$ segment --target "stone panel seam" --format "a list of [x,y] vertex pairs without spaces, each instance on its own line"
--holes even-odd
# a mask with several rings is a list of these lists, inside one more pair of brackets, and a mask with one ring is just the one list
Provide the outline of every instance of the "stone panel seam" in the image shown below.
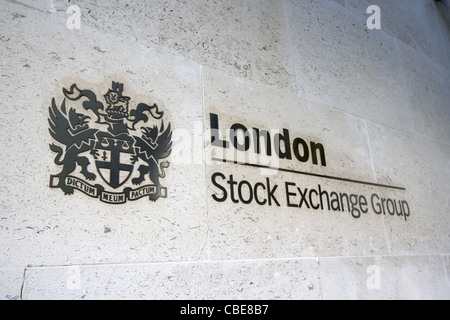
[[336,256],[289,258],[258,259],[244,259],[222,260],[210,260],[188,261],[160,261],[136,263],[127,263],[83,264],[57,265],[51,265],[31,266],[27,267],[24,273],[35,270],[46,269],[55,269],[75,267],[93,268],[100,267],[131,267],[135,266],[178,265],[212,264],[221,264],[244,263],[253,263],[276,262],[298,262],[311,260],[317,262],[321,260],[341,260],[364,259],[402,258],[419,258],[442,257],[445,255],[439,254],[413,254],[409,255],[372,255],[350,256]]
[[52,0],[49,1],[50,5],[50,11],[44,10],[41,9],[36,7],[32,6],[29,5],[16,0],[9,0],[7,1],[13,2],[19,5],[23,5],[24,6],[32,9],[42,11],[40,12],[52,13],[56,13],[56,11],[54,7],[54,1]]
[[[374,181],[378,181],[378,177],[375,168],[373,154],[372,150],[371,141],[367,124],[367,121],[369,120],[363,119],[365,130],[366,135],[367,143],[369,150],[371,167]],[[387,250],[389,255],[391,254],[391,248],[389,238],[387,231],[386,226],[384,215],[382,215],[382,220],[383,226],[384,236],[386,243]],[[377,186],[377,193],[379,193],[378,188]]]
[[[209,229],[210,231],[209,214],[209,205],[207,200],[206,203],[206,212],[207,226],[206,239],[204,244],[199,255],[198,260],[200,260],[206,246],[208,251],[207,256],[209,261],[211,260],[210,245],[210,234]],[[205,134],[207,126],[206,119],[205,90],[204,68],[203,65],[200,65],[201,80],[202,92],[202,99],[203,121],[203,132]],[[205,154],[206,146],[206,142],[203,136],[204,149],[202,153],[202,160],[204,165],[205,189],[205,196],[208,197],[208,185],[206,159],[206,152]]]

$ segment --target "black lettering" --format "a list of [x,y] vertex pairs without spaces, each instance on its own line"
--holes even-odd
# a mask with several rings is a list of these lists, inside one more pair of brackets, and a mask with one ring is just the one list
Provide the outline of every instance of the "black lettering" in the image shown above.
[[290,207],[297,207],[297,205],[290,202],[290,197],[292,196],[296,196],[296,193],[289,192],[289,187],[294,187],[297,185],[294,183],[285,182],[286,196],[287,206]]
[[386,213],[385,208],[384,203],[385,205],[386,199],[384,198],[381,199],[381,204],[384,216]]
[[262,206],[266,204],[267,202],[267,200],[265,199],[262,201],[259,200],[258,195],[258,188],[261,187],[265,190],[266,189],[264,185],[261,183],[256,183],[254,189],[254,197],[257,204]]
[[[241,124],[235,124],[231,127],[230,132],[230,138],[235,148],[240,151],[248,151],[250,147],[250,135],[247,128]],[[238,135],[238,131],[242,131],[244,139],[244,143],[243,144],[239,143]]]
[[395,213],[396,211],[397,216],[403,216],[403,209],[401,205],[401,201],[399,199],[398,203],[398,207],[397,205],[397,201],[394,201]]
[[[371,199],[371,204],[374,212],[379,215],[383,213],[382,210],[381,206],[379,202],[380,199],[378,195],[376,194],[372,194]],[[375,198],[377,199],[376,202],[374,202]]]
[[[302,139],[300,138],[296,138],[293,143],[293,146],[294,154],[299,161],[302,162],[307,162],[309,159],[309,151],[307,143]],[[302,145],[303,153],[304,154],[300,154],[299,145]]]
[[358,208],[358,203],[359,205],[358,199],[358,195],[352,194],[350,196],[351,209],[351,213],[354,218],[360,218],[361,214],[360,210]]
[[[285,159],[292,160],[292,156],[290,142],[289,132],[287,129],[283,129],[283,134],[276,134],[274,144],[275,142],[275,150],[277,154],[280,159]],[[284,147],[284,151],[282,150],[281,141],[283,141]]]
[[313,164],[318,165],[318,161],[317,152],[318,150],[320,154],[321,164],[322,166],[326,167],[326,163],[325,152],[324,148],[322,144],[318,143],[311,142],[311,151],[313,162]]
[[337,193],[336,192],[332,192],[330,195],[331,198],[335,197],[335,199],[331,199],[331,207],[333,211],[341,211],[340,203],[339,201],[339,197]]
[[303,202],[305,202],[307,208],[310,209],[310,207],[306,199],[306,195],[308,191],[307,187],[304,191],[304,194],[300,188],[297,188],[300,194],[301,198],[300,202],[298,206],[300,209],[302,206]]
[[219,137],[219,124],[218,115],[211,113],[210,113],[211,133],[211,142],[213,146],[215,146],[225,148],[229,148],[229,143],[226,141],[221,140]]
[[[367,212],[368,214],[367,201],[367,200],[365,196],[361,195],[359,198],[360,209],[362,213],[366,214]],[[365,208],[362,207],[365,206]]]
[[395,215],[395,211],[394,204],[393,200],[389,199],[387,199],[386,204],[388,213],[391,215]]
[[222,202],[226,201],[228,195],[226,189],[219,184],[218,184],[216,180],[218,176],[224,180],[227,178],[222,174],[220,173],[216,173],[212,175],[212,182],[214,186],[220,189],[223,194],[223,196],[224,197],[220,198],[214,194],[212,196],[214,200],[218,202]]
[[272,206],[272,199],[279,208],[281,206],[274,195],[275,192],[278,187],[278,185],[275,185],[274,188],[271,189],[270,185],[270,181],[268,177],[266,180],[268,193],[268,201],[270,206]]
[[234,187],[236,184],[237,186],[237,182],[233,180],[233,175],[230,175],[230,179],[226,182],[230,185],[230,196],[233,203],[239,203],[239,200],[235,198]]
[[315,207],[313,204],[312,197],[313,191],[318,197],[318,192],[316,190],[312,189],[311,191],[310,189],[309,198],[310,204],[313,209],[317,210],[321,207],[320,206],[318,203]]
[[322,197],[324,196],[322,195],[326,195],[327,200],[328,210],[331,210],[330,206],[330,202],[328,193],[326,191],[322,191],[321,188],[320,184],[319,187],[320,201],[321,209],[324,210],[323,201]]
[[348,197],[349,196],[345,193],[340,193],[340,204],[342,212],[346,211],[344,210],[345,206],[343,202],[343,198],[347,198],[346,199],[348,210],[349,213],[350,211],[350,205]]
[[410,216],[410,210],[409,205],[407,201],[402,201],[402,206],[404,214],[404,218],[406,222],[407,220]]
[[[244,180],[240,182],[238,188],[238,193],[240,201],[245,204],[250,204],[253,200],[253,195],[252,188],[251,184],[247,181]],[[248,191],[249,196],[248,200],[245,200],[242,194],[242,186],[245,185],[248,187],[249,193]]]
[[264,137],[266,155],[269,156],[273,155],[272,154],[271,143],[271,138],[269,132],[266,130],[261,130],[257,128],[253,128],[254,145],[254,149],[255,153],[260,154],[261,154],[261,137]]
[[[320,143],[312,142],[308,142],[301,138],[297,138],[293,140],[293,144],[291,145],[290,133],[288,129],[283,129],[281,133],[277,133],[273,137],[268,130],[253,128],[251,134],[245,125],[239,123],[233,124],[229,130],[230,141],[220,139],[219,120],[218,114],[210,113],[211,141],[211,146],[220,147],[225,149],[230,148],[230,142],[237,151],[249,151],[251,147],[255,154],[265,154],[272,157],[273,147],[277,156],[281,159],[293,160],[292,149],[294,152],[295,158],[302,163],[307,163],[311,158],[314,165],[320,165],[326,167],[327,164],[324,146]],[[252,148],[252,139],[254,145]],[[321,206],[324,205],[322,200]]]

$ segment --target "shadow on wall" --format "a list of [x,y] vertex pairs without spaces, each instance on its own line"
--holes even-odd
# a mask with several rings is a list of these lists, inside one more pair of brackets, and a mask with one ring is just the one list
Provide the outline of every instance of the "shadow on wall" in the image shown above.
[[439,10],[448,27],[450,28],[450,0],[435,0],[436,3]]

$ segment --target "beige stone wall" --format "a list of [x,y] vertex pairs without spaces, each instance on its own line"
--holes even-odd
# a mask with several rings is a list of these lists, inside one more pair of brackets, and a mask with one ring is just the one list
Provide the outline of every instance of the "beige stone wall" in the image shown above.
[[[0,95],[4,112],[1,121],[0,248],[0,299],[450,299],[450,219],[449,215],[450,169],[450,33],[447,2],[437,3],[431,0],[319,0],[126,1],[0,0]],[[62,90],[76,83],[103,96],[114,81],[122,82],[134,108],[137,102],[156,103],[172,123],[174,147],[163,183],[169,195],[153,203],[145,199],[112,206],[78,192],[66,196],[61,190],[49,188],[49,178],[62,168],[54,163],[48,119],[52,97],[60,104],[64,97]],[[261,159],[253,152],[232,152],[210,144],[210,113],[218,114],[221,138],[229,141],[229,128],[236,123],[277,133],[289,129],[291,144],[296,137],[324,145],[327,166],[275,157]],[[297,189],[319,190],[359,195],[367,199],[367,212],[355,219],[349,211],[292,207],[302,199]],[[229,189],[230,174],[236,182],[277,186],[274,195],[280,204],[252,204],[233,203]],[[380,198],[408,202],[410,217],[376,213],[370,199],[374,193]],[[381,10],[381,31],[367,28],[367,6],[377,4]],[[262,164],[287,170],[275,170],[213,161],[217,158]],[[72,11],[66,10],[75,3],[80,8],[80,29],[70,29]],[[249,199],[248,187],[242,185],[242,198]],[[317,196],[311,195],[310,204],[317,203]]]

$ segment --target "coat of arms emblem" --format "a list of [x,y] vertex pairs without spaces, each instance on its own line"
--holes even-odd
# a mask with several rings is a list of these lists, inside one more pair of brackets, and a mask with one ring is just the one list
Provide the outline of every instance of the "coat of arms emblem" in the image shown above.
[[121,204],[148,196],[150,200],[155,201],[162,197],[167,197],[167,189],[161,185],[160,179],[165,177],[165,171],[170,164],[166,159],[171,155],[172,141],[171,123],[165,124],[163,118],[164,114],[155,103],[151,106],[140,102],[134,110],[130,108],[131,98],[124,95],[124,87],[122,83],[113,82],[112,87],[102,96],[104,103],[97,99],[97,95],[92,90],[82,90],[74,83],[69,90],[62,89],[65,97],[60,106],[53,97],[49,112],[49,130],[54,142],[49,148],[56,154],[55,164],[62,167],[61,173],[50,176],[50,187],[61,189],[67,196],[78,190],[93,198],[97,198],[106,203]]

